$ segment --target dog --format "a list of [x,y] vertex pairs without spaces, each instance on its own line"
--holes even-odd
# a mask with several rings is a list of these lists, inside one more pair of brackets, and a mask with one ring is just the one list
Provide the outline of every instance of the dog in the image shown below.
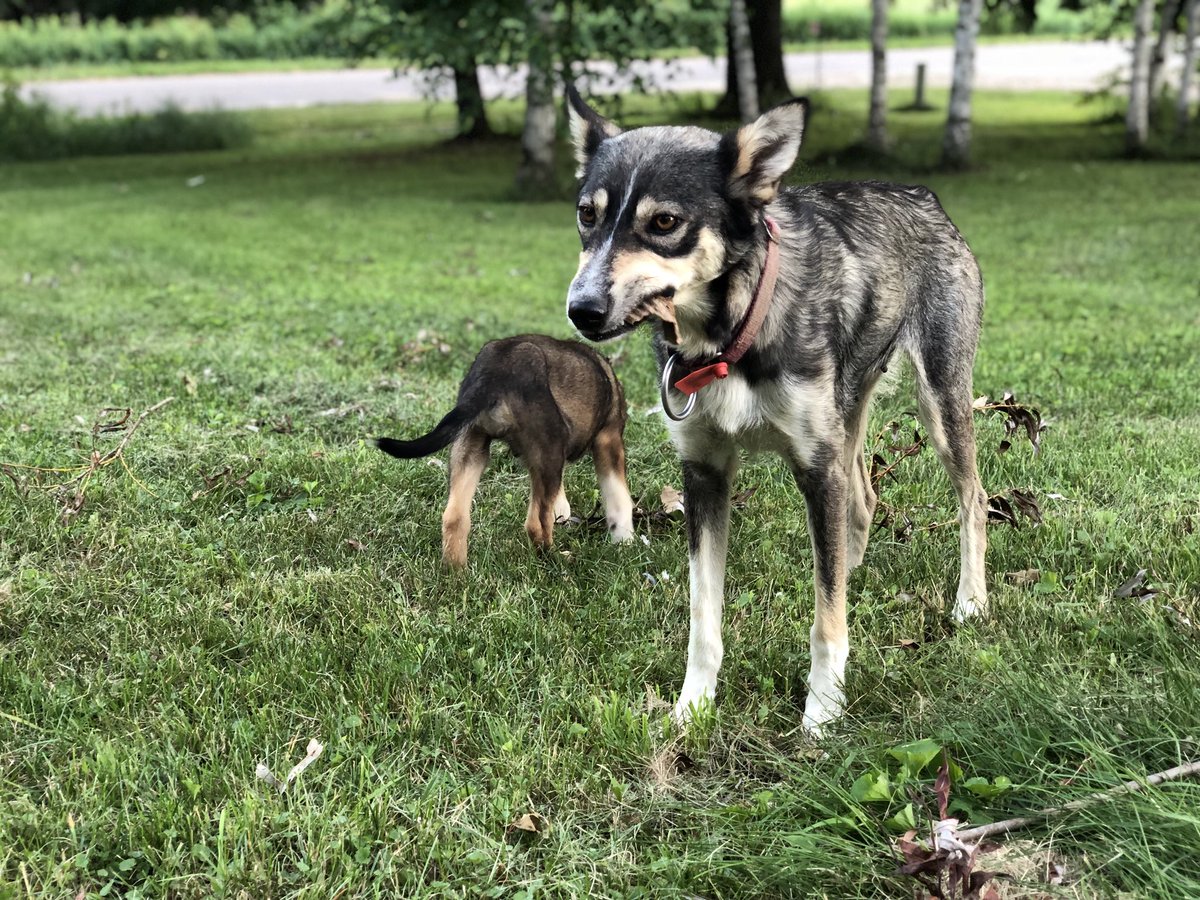
[[627,487],[623,436],[626,420],[624,391],[607,359],[583,344],[531,333],[488,342],[479,352],[460,387],[456,405],[431,432],[410,442],[381,437],[374,442],[381,450],[400,459],[426,457],[452,444],[449,469],[449,499],[442,518],[443,560],[450,567],[465,568],[473,498],[489,459],[491,441],[502,440],[525,463],[530,473],[531,493],[525,529],[535,548],[551,548],[555,522],[568,520],[571,510],[561,483],[565,464],[591,451],[605,508],[608,530],[615,543],[631,540],[633,504]]
[[985,609],[986,496],[977,471],[971,381],[985,299],[977,260],[933,193],[925,187],[869,182],[780,187],[798,155],[810,108],[803,97],[781,105],[725,135],[694,127],[648,127],[623,131],[589,107],[571,86],[567,106],[578,166],[577,224],[583,249],[567,297],[567,316],[579,332],[591,342],[613,339],[648,321],[656,323],[654,340],[670,434],[682,463],[689,545],[690,629],[685,676],[674,714],[685,723],[697,705],[713,699],[723,652],[721,624],[731,487],[742,449],[777,451],[788,464],[805,501],[814,559],[816,605],[803,725],[813,735],[845,711],[844,674],[849,651],[846,619],[847,571],[862,562],[877,498],[863,459],[871,393],[896,354],[907,354],[914,366],[921,419],[958,496],[962,563],[953,615],[960,621]]

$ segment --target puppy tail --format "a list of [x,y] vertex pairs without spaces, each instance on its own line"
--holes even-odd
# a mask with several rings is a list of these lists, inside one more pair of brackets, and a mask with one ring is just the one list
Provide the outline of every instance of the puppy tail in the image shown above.
[[403,459],[410,459],[428,456],[443,449],[455,440],[458,435],[475,417],[476,413],[470,411],[458,405],[447,414],[431,432],[421,437],[407,441],[384,437],[375,439],[374,443],[378,448],[395,457]]

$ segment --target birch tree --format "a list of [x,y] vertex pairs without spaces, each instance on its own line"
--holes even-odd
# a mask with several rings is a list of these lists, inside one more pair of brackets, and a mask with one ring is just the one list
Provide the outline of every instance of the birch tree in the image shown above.
[[867,139],[867,146],[874,151],[882,153],[887,151],[889,142],[887,132],[887,76],[886,45],[888,30],[888,14],[889,0],[872,0],[871,44],[872,48],[872,69]]
[[1130,95],[1126,118],[1126,152],[1132,156],[1142,152],[1147,144],[1149,129],[1149,92],[1150,34],[1152,30],[1155,0],[1138,0],[1134,15],[1134,33],[1132,53],[1132,67],[1130,85]]
[[1191,85],[1197,66],[1197,34],[1200,16],[1200,0],[1188,0],[1185,10],[1186,26],[1186,33],[1183,64],[1177,101],[1176,120],[1176,132],[1181,136],[1188,130]]
[[526,85],[526,107],[521,142],[523,158],[516,175],[516,186],[523,199],[536,199],[552,197],[556,193],[555,146],[557,114],[554,99],[554,51],[552,9],[548,0],[526,0],[527,15],[533,39],[529,43]]
[[[790,97],[791,93],[787,80],[784,62],[782,34],[782,0],[745,0],[753,58],[759,109],[774,105]],[[739,110],[739,82],[730,16],[726,16],[725,41],[727,55],[725,92],[714,110],[721,116],[736,116]]]
[[1174,30],[1181,6],[1181,0],[1165,0],[1160,19],[1158,33],[1150,60],[1149,77],[1150,116],[1155,116],[1154,103],[1162,92],[1166,59],[1168,54],[1170,38]]
[[982,0],[959,0],[953,68],[953,77],[947,122],[944,133],[941,164],[946,168],[964,168],[969,164],[971,139],[971,106],[973,83],[975,50],[980,22]]

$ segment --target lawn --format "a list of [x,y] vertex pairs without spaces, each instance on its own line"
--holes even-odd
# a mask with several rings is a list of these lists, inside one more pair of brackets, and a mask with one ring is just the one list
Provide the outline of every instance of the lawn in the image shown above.
[[[526,477],[499,453],[479,492],[468,574],[438,568],[445,471],[437,459],[401,464],[370,447],[369,436],[420,434],[451,407],[459,378],[484,340],[529,329],[568,335],[562,301],[577,258],[570,203],[512,203],[516,143],[450,146],[451,109],[389,106],[260,113],[250,151],[8,165],[0,179],[0,463],[68,469],[119,445],[121,430],[93,435],[93,425],[174,397],[130,436],[122,456],[87,479],[82,502],[50,489],[73,474],[9,467],[0,482],[0,896],[283,897],[495,896],[912,897],[890,845],[909,813],[926,822],[936,758],[903,776],[890,748],[933,740],[964,770],[951,795],[973,822],[1039,810],[1200,756],[1200,300],[1196,242],[1200,180],[1195,163],[1119,161],[1120,131],[1067,95],[980,95],[976,106],[979,167],[969,175],[933,175],[941,113],[894,115],[901,159],[883,171],[845,165],[841,151],[865,121],[864,97],[832,93],[819,102],[795,179],[883,176],[930,183],[979,256],[989,295],[975,391],[997,397],[1008,388],[1051,420],[1038,455],[1023,440],[1001,455],[1002,419],[978,415],[982,476],[989,491],[1030,490],[1044,521],[990,529],[991,617],[957,629],[947,615],[958,573],[954,528],[922,529],[954,516],[950,488],[929,451],[900,462],[881,495],[896,511],[852,579],[849,715],[815,746],[800,731],[812,600],[811,557],[800,498],[783,466],[765,456],[742,469],[738,489],[757,488],[734,515],[727,595],[725,668],[716,714],[678,736],[665,715],[683,674],[687,621],[686,537],[678,521],[644,519],[634,546],[611,547],[602,528],[560,528],[555,553],[535,556],[523,535]],[[1036,881],[1049,861],[1064,865],[1071,887],[1041,887],[1056,896],[1200,896],[1200,783],[1178,782],[1015,834],[978,864]],[[629,396],[630,488],[649,512],[679,471],[659,416],[649,342],[642,333],[610,347]],[[263,762],[281,778],[316,737],[325,751],[281,796],[254,774]],[[909,384],[878,405],[871,434],[912,422]],[[584,515],[598,498],[594,475],[581,464],[568,470],[567,495]],[[668,110],[630,103],[627,122],[692,117],[688,100]],[[1145,587],[1116,596],[1141,568]]]

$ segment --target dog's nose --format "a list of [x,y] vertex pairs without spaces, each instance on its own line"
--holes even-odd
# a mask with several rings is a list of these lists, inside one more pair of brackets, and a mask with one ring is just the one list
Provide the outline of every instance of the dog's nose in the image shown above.
[[572,299],[568,307],[568,316],[574,326],[582,332],[597,332],[603,324],[607,312],[606,305],[603,298],[599,296],[585,296],[576,299]]

